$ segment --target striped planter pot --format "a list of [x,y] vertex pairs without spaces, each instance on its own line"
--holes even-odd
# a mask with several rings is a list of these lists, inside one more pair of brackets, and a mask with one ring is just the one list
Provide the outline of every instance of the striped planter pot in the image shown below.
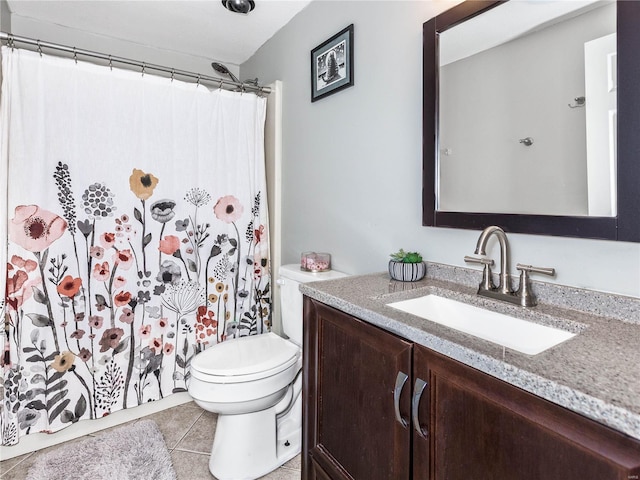
[[406,282],[411,282],[421,280],[426,275],[426,266],[425,262],[415,263],[406,263],[390,260],[389,263],[388,270],[391,278],[395,280]]

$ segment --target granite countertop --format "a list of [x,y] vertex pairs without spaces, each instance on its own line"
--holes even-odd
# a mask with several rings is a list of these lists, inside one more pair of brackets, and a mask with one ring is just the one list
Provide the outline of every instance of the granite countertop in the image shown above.
[[[405,283],[390,280],[387,273],[374,274],[301,284],[300,289],[303,294],[449,357],[622,432],[640,440],[640,299],[534,282],[534,291],[538,294],[539,304],[531,309],[475,295],[482,272],[430,263],[427,277],[419,282]],[[527,355],[429,321],[387,306],[388,303],[417,297],[432,293],[534,322],[557,327],[577,333],[574,337],[537,355]]]

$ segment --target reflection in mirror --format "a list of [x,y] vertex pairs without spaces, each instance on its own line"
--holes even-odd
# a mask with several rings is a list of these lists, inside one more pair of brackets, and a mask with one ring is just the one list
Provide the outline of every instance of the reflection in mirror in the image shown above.
[[[423,23],[423,225],[429,226],[480,230],[491,225],[498,225],[508,232],[616,240],[626,242],[640,242],[640,112],[640,88],[638,81],[640,58],[638,47],[640,43],[640,1],[616,1],[616,57],[612,60],[617,99],[615,131],[616,178],[610,191],[615,192],[615,215],[603,216],[476,212],[467,210],[445,211],[439,209],[437,203],[439,141],[438,106],[439,66],[438,42],[440,34],[492,9],[501,7],[508,0],[467,0]],[[533,182],[527,178],[502,176],[497,180],[485,178],[480,196],[467,194],[473,205],[487,190],[504,189],[506,183],[522,185]],[[532,134],[527,133],[517,137],[518,145],[524,149],[536,148],[539,139]],[[502,196],[505,206],[520,194],[517,188]],[[517,0],[518,3],[573,3],[560,0]],[[571,105],[580,108],[580,95],[576,95]],[[544,179],[557,175],[557,169],[564,168],[559,162],[555,172],[550,172]],[[516,20],[510,18],[508,22],[493,27],[498,30]],[[564,74],[553,75],[558,82],[563,82]],[[545,183],[535,186],[542,190],[548,189]],[[558,157],[565,155],[570,147],[565,147]],[[504,85],[504,89],[507,93],[513,85]],[[591,138],[592,134],[589,130],[586,138]],[[590,102],[585,98],[585,108]]]
[[548,2],[510,1],[482,13],[439,34],[439,112],[436,207],[437,211],[577,216],[615,217],[617,213],[616,170],[617,81],[616,48],[616,2],[587,0]]

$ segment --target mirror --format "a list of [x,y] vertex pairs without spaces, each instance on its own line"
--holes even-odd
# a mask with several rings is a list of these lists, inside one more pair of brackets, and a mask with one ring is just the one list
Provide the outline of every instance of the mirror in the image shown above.
[[615,172],[615,136],[613,132],[616,108],[615,61],[615,3],[609,0],[537,2],[510,1],[439,34],[439,123],[437,169],[437,209],[447,211],[592,216],[614,216],[616,205],[611,181]]
[[478,229],[494,223],[511,232],[640,241],[640,135],[632,133],[640,123],[640,92],[635,86],[640,59],[633,47],[640,39],[636,26],[640,18],[639,2],[619,2],[586,0],[573,2],[485,1],[466,1],[424,24],[424,119],[423,225]]

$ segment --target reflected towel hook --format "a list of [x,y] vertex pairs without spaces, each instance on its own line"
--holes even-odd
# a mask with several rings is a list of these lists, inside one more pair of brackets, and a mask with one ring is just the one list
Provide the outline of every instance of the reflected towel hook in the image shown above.
[[579,97],[575,97],[574,100],[574,104],[568,104],[569,108],[577,108],[584,107],[586,103],[586,99],[583,95]]
[[519,143],[521,143],[528,147],[532,145],[533,145],[534,142],[532,138],[531,137],[527,137],[519,140]]

